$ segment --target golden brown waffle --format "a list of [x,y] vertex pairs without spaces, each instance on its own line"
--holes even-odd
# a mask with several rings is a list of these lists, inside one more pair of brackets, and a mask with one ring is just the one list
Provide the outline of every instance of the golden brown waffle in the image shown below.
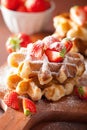
[[75,38],[75,42],[72,43],[76,43],[73,45],[73,49],[71,49],[75,52],[79,52],[86,56],[87,56],[87,23],[83,26],[78,25],[74,20],[74,18],[73,20],[71,15],[70,17],[70,12],[66,13],[68,12],[64,13],[54,17],[53,22],[53,26],[54,24],[55,31],[53,35],[54,36],[59,39],[63,39],[64,37],[71,38]]
[[29,79],[30,78],[38,77],[38,79],[41,85],[47,84],[48,83],[54,78],[60,82],[61,83],[62,83],[69,78],[74,78],[78,76],[81,76],[84,71],[85,67],[84,69],[83,58],[80,54],[76,53],[70,53],[68,54],[67,54],[63,62],[61,63],[56,63],[44,61],[32,61],[26,60],[28,61],[23,62],[19,65],[18,70],[19,75],[23,78]]
[[[12,70],[14,71],[12,73],[8,75],[7,81],[8,87],[9,89],[17,91],[20,95],[24,95],[28,94],[31,99],[33,100],[37,100],[41,99],[43,95],[49,100],[56,101],[60,99],[62,97],[71,93],[72,93],[75,83],[75,79],[82,75],[85,69],[84,63],[84,59],[82,55],[78,53],[68,53],[65,57],[63,62],[61,63],[56,63],[50,62],[45,59],[46,60],[30,60],[26,58],[28,56],[23,52],[22,54],[17,52],[10,54],[10,56],[8,57],[10,65],[12,66],[12,68],[16,67],[16,71]],[[13,56],[15,60],[13,62]],[[18,64],[13,64],[16,63]],[[22,57],[23,55],[23,59]]]

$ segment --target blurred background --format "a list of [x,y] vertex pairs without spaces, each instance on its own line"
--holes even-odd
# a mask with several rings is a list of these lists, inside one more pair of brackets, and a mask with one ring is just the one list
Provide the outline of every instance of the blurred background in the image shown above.
[[[5,24],[2,17],[1,12],[0,11],[0,66],[6,62],[8,54],[5,47],[5,43],[8,37],[12,34],[8,29]],[[55,9],[53,13],[53,17],[59,14],[64,12],[68,12],[71,6],[76,5],[87,5],[87,0],[53,0],[55,3],[55,7],[56,5]],[[53,23],[53,19],[52,18],[49,24],[48,28],[46,28],[46,30],[43,31],[48,31],[49,33],[49,31],[53,33],[54,31]]]

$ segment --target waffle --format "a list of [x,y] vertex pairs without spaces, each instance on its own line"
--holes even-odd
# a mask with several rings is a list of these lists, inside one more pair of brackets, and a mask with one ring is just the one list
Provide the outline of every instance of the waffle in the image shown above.
[[[17,56],[17,63],[20,63],[16,66],[16,71],[14,71],[14,68],[12,71],[8,76],[7,80],[8,88],[12,90],[14,90],[21,95],[25,95],[28,94],[31,99],[35,101],[39,100],[41,99],[43,95],[49,100],[56,101],[60,99],[62,97],[66,95],[68,95],[72,93],[75,83],[75,79],[80,76],[81,76],[85,69],[84,63],[83,61],[84,59],[82,55],[78,53],[68,53],[65,57],[63,62],[61,63],[55,63],[42,60],[39,61],[39,60],[34,61],[26,59],[27,55],[25,57],[25,53],[22,53],[23,59],[22,57],[19,61]],[[19,60],[20,58],[19,54],[20,53],[16,52],[11,54],[10,53],[9,60],[10,66],[11,64],[13,69],[15,64],[14,64],[11,62],[10,61],[15,55],[15,54],[19,56]],[[14,62],[16,62],[15,60]]]
[[83,57],[79,54],[75,53],[70,53],[68,54],[67,54],[63,62],[64,63],[55,63],[43,61],[28,61],[22,62],[18,68],[18,72],[21,77],[24,78],[28,79],[31,78],[38,77],[38,79],[41,85],[47,84],[48,83],[54,78],[60,82],[61,83],[62,83],[69,78],[72,78],[77,76],[81,76],[84,71]]
[[[49,60],[47,55],[45,49],[47,50],[50,46],[53,47],[52,53],[55,48],[55,44],[59,50],[62,45],[60,44],[63,44],[63,48],[64,47],[64,43],[62,43],[58,41],[52,36],[49,36],[47,37],[41,41],[40,40],[34,43],[29,44],[27,47],[28,48],[21,48],[19,51],[11,53],[8,57],[8,63],[11,67],[12,68],[8,75],[7,79],[7,83],[8,87],[10,90],[14,90],[21,95],[28,95],[31,99],[35,101],[39,100],[44,96],[49,100],[56,101],[63,97],[63,96],[71,94],[72,92],[77,78],[81,76],[85,70],[84,59],[82,55],[78,53],[66,52],[61,62],[54,62]],[[57,51],[57,55],[59,56],[59,51]],[[63,49],[67,49],[68,48],[64,48]]]
[[79,52],[85,56],[87,56],[87,20],[86,23],[83,25],[79,25],[77,21],[76,23],[76,19],[73,18],[72,13],[71,11],[73,7],[71,8],[70,8],[69,12],[63,13],[59,15],[54,17],[53,22],[53,26],[54,24],[55,31],[53,35],[54,36],[59,39],[63,39],[65,37],[71,38],[75,38],[75,42],[73,43],[75,43],[73,47],[72,51],[77,52]]

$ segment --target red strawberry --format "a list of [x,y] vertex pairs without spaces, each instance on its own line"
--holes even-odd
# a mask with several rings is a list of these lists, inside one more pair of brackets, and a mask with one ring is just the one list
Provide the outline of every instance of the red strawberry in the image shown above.
[[27,10],[25,6],[26,5],[19,5],[17,9],[16,10],[16,11],[23,12],[27,12]]
[[18,94],[17,93],[12,91],[13,92],[6,93],[4,97],[4,101],[7,106],[12,108],[16,110],[19,110],[19,103]]
[[52,45],[57,42],[58,42],[60,41],[56,38],[52,36],[49,36],[45,37],[42,41],[44,44],[44,49],[48,49],[49,48],[50,49],[56,48],[55,44],[53,48],[52,47]]
[[19,33],[18,35],[17,33],[17,36],[21,42],[20,41],[20,46],[23,47],[27,47],[28,44],[32,42],[32,41],[29,35],[23,33]]
[[30,99],[26,98],[23,98],[23,110],[25,115],[27,116],[32,113],[36,113],[36,107],[34,103],[34,101],[33,103]]
[[85,12],[87,13],[87,5],[86,5],[83,7]]
[[13,10],[14,10],[18,7],[19,3],[19,0],[1,0],[1,4],[7,8]]
[[50,39],[50,43],[49,40],[47,45],[46,42],[48,39],[48,37],[46,41],[46,39],[42,41],[45,43],[45,53],[47,56],[50,62],[59,62],[63,61],[64,57],[67,52],[69,52],[72,47],[73,44],[72,43],[71,39],[66,38],[64,39],[60,42],[59,43],[58,39],[56,43],[53,37],[50,37],[51,41]]
[[52,62],[59,62],[63,61],[65,54],[65,50],[63,50],[60,52],[55,51],[47,49],[45,52],[45,53],[47,56],[49,61]]
[[87,20],[87,12],[85,11],[83,6],[75,6],[70,9],[70,13],[71,19],[77,23],[78,25],[83,26]]
[[38,41],[34,43],[32,47],[30,56],[31,56],[33,60],[40,60],[42,58],[43,54],[43,45],[42,41],[38,40]]
[[49,1],[45,0],[26,0],[26,7],[29,12],[38,12],[48,10],[46,9],[50,8],[50,6],[51,6]]
[[26,0],[19,0],[19,5],[24,5]]
[[20,47],[27,47],[28,44],[32,42],[32,41],[29,35],[23,33],[19,33],[19,34],[9,37],[6,43],[6,48],[9,53],[16,51],[20,49]]
[[81,86],[79,87],[75,87],[75,93],[80,99],[84,99],[87,100],[87,86]]
[[66,52],[69,52],[73,45],[72,40],[68,38],[64,38],[61,42],[63,43],[65,48],[66,48]]

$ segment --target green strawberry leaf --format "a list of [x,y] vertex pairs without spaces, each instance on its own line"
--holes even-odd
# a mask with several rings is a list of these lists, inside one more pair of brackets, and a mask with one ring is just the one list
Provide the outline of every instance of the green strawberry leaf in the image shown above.
[[84,94],[83,87],[81,85],[79,88],[78,86],[78,91],[81,96],[85,95]]
[[20,49],[20,45],[21,41],[18,37],[15,36],[15,37],[9,39],[10,43],[12,48],[16,51]]
[[64,57],[66,53],[66,48],[63,48],[60,52],[60,56],[64,58]]
[[30,110],[28,109],[24,109],[24,115],[28,116],[29,115],[31,114]]

